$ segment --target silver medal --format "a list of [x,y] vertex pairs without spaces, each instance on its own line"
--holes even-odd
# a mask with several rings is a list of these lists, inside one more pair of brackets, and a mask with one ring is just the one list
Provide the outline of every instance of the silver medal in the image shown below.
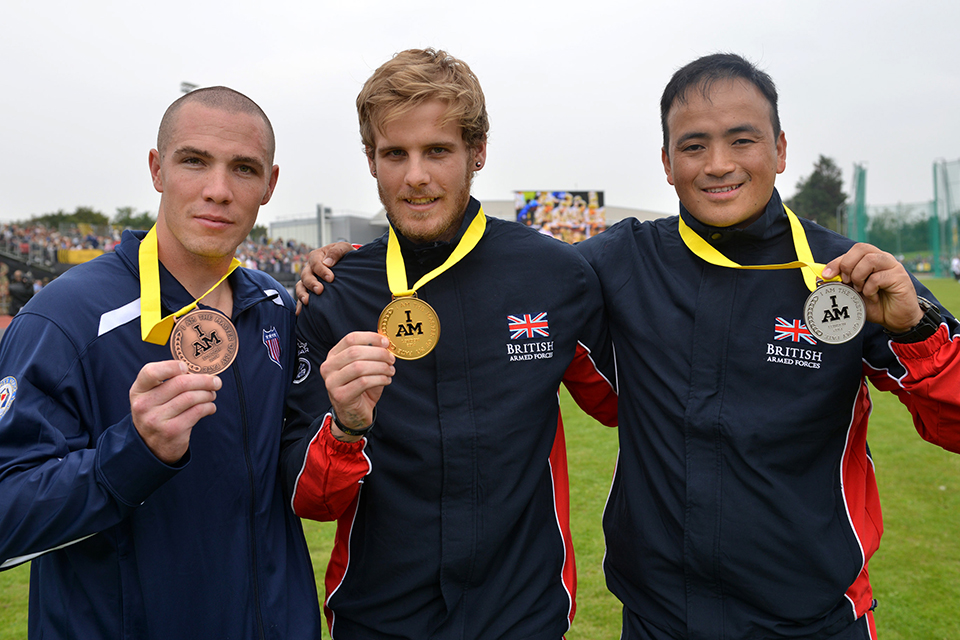
[[861,330],[865,323],[865,305],[859,293],[851,286],[838,282],[827,282],[819,286],[809,295],[804,304],[804,317],[806,326],[817,340],[831,344],[840,344],[853,339]]

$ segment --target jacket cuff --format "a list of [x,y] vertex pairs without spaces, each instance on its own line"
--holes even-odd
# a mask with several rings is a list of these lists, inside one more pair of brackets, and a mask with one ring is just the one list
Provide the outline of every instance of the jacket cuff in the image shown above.
[[148,448],[137,431],[132,421],[132,417],[128,415],[119,423],[107,429],[100,437],[97,443],[96,465],[98,478],[121,503],[133,507],[139,506],[158,488],[174,476],[189,462],[190,454],[189,450],[174,466],[168,465],[157,458]]
[[901,343],[890,340],[891,347],[896,355],[902,358],[915,359],[924,359],[935,355],[938,350],[950,341],[949,329],[945,323],[941,323],[936,332],[928,338],[919,342],[909,343]]
[[333,415],[332,410],[314,421],[312,428],[317,430],[318,439],[318,444],[323,447],[334,452],[341,453],[354,453],[365,448],[366,442],[365,438],[351,442],[342,442],[334,437],[331,430],[331,424],[333,419]]

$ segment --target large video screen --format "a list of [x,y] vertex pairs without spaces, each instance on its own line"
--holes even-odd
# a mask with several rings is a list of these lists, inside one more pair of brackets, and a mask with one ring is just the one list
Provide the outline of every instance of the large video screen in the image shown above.
[[542,233],[558,238],[569,243],[575,243],[602,232],[606,227],[604,204],[604,195],[602,191],[515,191],[515,202],[518,222],[536,228]]

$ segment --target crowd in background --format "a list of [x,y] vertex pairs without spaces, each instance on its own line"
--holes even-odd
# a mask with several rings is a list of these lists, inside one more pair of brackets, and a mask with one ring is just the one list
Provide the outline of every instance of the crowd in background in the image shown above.
[[[76,227],[54,230],[40,224],[24,223],[0,223],[0,252],[13,259],[43,269],[53,267],[58,261],[58,251],[89,249],[111,252],[120,241],[121,229],[109,227],[98,229]],[[261,270],[272,274],[286,286],[291,278],[295,280],[306,260],[311,247],[295,241],[262,237],[258,240],[247,239],[238,247],[236,256],[244,267]],[[50,279],[41,273],[35,274],[29,270],[11,272],[4,263],[0,268],[0,315],[14,314],[26,300],[14,301],[14,294],[28,299]],[[919,256],[909,260],[901,260],[910,271],[920,274],[932,272],[929,256]],[[958,272],[951,268],[955,278]]]
[[[78,227],[55,230],[40,224],[24,223],[0,223],[0,253],[12,259],[27,264],[27,270],[15,270],[12,274],[7,263],[0,263],[0,315],[14,315],[30,297],[50,280],[41,273],[57,264],[59,251],[91,249],[109,252],[119,243],[122,230],[118,228],[86,229]],[[311,248],[304,244],[280,239],[270,240],[264,237],[257,241],[248,239],[238,247],[236,256],[244,267],[268,272],[285,284],[299,273]],[[37,267],[37,274],[30,271],[29,266]]]
[[243,266],[274,274],[291,274],[298,275],[312,247],[290,240],[276,239],[271,241],[265,237],[258,241],[254,241],[249,238],[238,247],[236,255]]
[[102,230],[106,235],[100,235],[91,229],[86,232],[76,227],[63,231],[50,229],[43,225],[33,224],[14,224],[0,224],[0,249],[8,255],[23,262],[49,267],[57,263],[57,254],[59,250],[98,249],[112,252],[114,245],[120,241],[120,232],[109,229]]
[[11,275],[7,263],[0,263],[0,315],[16,315],[29,299],[51,280],[47,277],[41,278],[34,278],[32,273],[15,270]]

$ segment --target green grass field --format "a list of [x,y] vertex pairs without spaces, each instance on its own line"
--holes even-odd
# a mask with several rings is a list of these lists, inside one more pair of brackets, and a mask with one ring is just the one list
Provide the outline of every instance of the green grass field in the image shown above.
[[[880,637],[884,640],[954,640],[960,637],[960,541],[955,537],[960,531],[960,458],[919,439],[907,412],[892,395],[873,392],[875,407],[871,421],[869,441],[875,462],[884,512],[885,531],[881,547],[870,563],[871,576],[879,606],[875,613]],[[566,426],[571,483],[572,524],[578,565],[578,613],[567,640],[602,640],[619,638],[619,603],[605,588],[601,567],[604,547],[600,521],[617,452],[616,430],[604,428],[583,415],[565,393],[562,400]],[[0,573],[0,640],[25,638],[29,567],[23,566]],[[304,522],[321,593],[323,575],[334,532],[334,523]],[[960,311],[960,284],[944,279],[923,281],[948,308]]]

